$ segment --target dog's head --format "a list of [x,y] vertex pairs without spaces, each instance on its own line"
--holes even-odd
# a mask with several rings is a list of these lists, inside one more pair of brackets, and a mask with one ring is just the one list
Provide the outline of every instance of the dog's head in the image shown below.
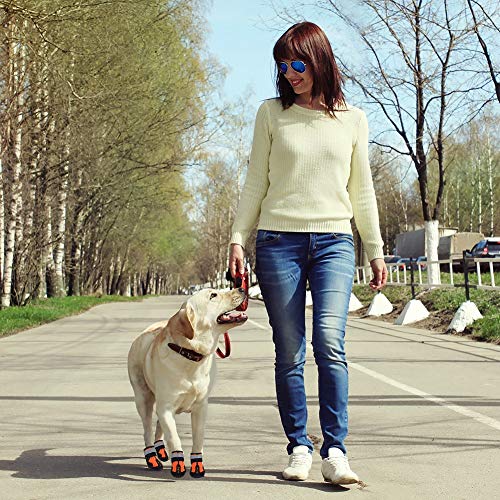
[[245,323],[248,318],[244,312],[234,310],[245,300],[245,293],[236,288],[230,291],[224,291],[213,289],[203,289],[192,296],[182,305],[180,310],[169,320],[167,327],[172,334],[185,336],[193,344],[199,344],[198,348],[210,344],[223,333],[230,329]]

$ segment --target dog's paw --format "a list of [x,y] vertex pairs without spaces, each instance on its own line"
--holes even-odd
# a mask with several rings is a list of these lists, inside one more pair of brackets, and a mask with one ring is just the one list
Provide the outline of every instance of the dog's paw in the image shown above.
[[169,458],[163,440],[159,440],[154,443],[155,452],[156,451],[157,456],[161,462],[167,462]]
[[184,476],[186,471],[184,460],[184,456],[183,451],[173,451],[171,461],[172,466],[171,467],[171,474],[175,477],[179,478]]
[[144,449],[144,454],[147,465],[149,469],[154,470],[162,470],[163,466],[160,461],[159,461],[155,451],[154,447],[148,447]]
[[191,464],[190,473],[191,477],[196,478],[200,478],[205,476],[205,470],[203,464],[202,458],[202,454],[191,454],[190,461],[191,459]]

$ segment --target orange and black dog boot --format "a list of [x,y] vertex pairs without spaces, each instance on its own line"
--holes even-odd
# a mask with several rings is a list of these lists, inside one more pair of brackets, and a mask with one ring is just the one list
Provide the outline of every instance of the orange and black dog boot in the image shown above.
[[205,470],[203,464],[202,457],[202,453],[191,453],[190,459],[191,463],[190,473],[191,477],[196,478],[200,478],[205,476]]
[[171,459],[171,474],[175,477],[179,478],[184,476],[186,471],[185,467],[183,451],[173,451]]
[[157,456],[161,462],[165,462],[168,461],[168,454],[165,447],[163,440],[159,440],[154,443],[155,452],[156,451]]
[[147,465],[149,469],[154,470],[162,470],[163,466],[161,462],[159,461],[154,447],[146,447],[144,450],[144,454]]

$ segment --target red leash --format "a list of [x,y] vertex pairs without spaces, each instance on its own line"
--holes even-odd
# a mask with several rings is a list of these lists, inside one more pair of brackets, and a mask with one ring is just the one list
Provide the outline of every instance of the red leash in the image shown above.
[[220,348],[217,348],[216,353],[219,357],[223,359],[229,357],[231,352],[231,348],[230,339],[228,332],[224,332],[225,348],[225,355]]
[[[250,265],[246,264],[246,268],[243,273],[236,272],[234,280],[231,276],[230,270],[227,271],[226,276],[228,280],[233,282],[235,288],[243,288],[245,293],[245,297],[242,303],[235,309],[238,311],[246,311],[248,304],[249,275],[249,266]],[[223,359],[229,357],[231,352],[231,347],[229,334],[226,332],[224,333],[225,347],[225,355],[220,348],[217,348],[216,352],[219,357]]]

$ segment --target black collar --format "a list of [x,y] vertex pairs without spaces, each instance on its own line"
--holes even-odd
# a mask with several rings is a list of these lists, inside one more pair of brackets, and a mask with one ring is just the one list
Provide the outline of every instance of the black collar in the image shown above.
[[168,343],[168,346],[173,350],[189,360],[197,362],[201,361],[204,357],[205,356],[193,350],[188,349],[180,347],[179,345],[172,343]]

